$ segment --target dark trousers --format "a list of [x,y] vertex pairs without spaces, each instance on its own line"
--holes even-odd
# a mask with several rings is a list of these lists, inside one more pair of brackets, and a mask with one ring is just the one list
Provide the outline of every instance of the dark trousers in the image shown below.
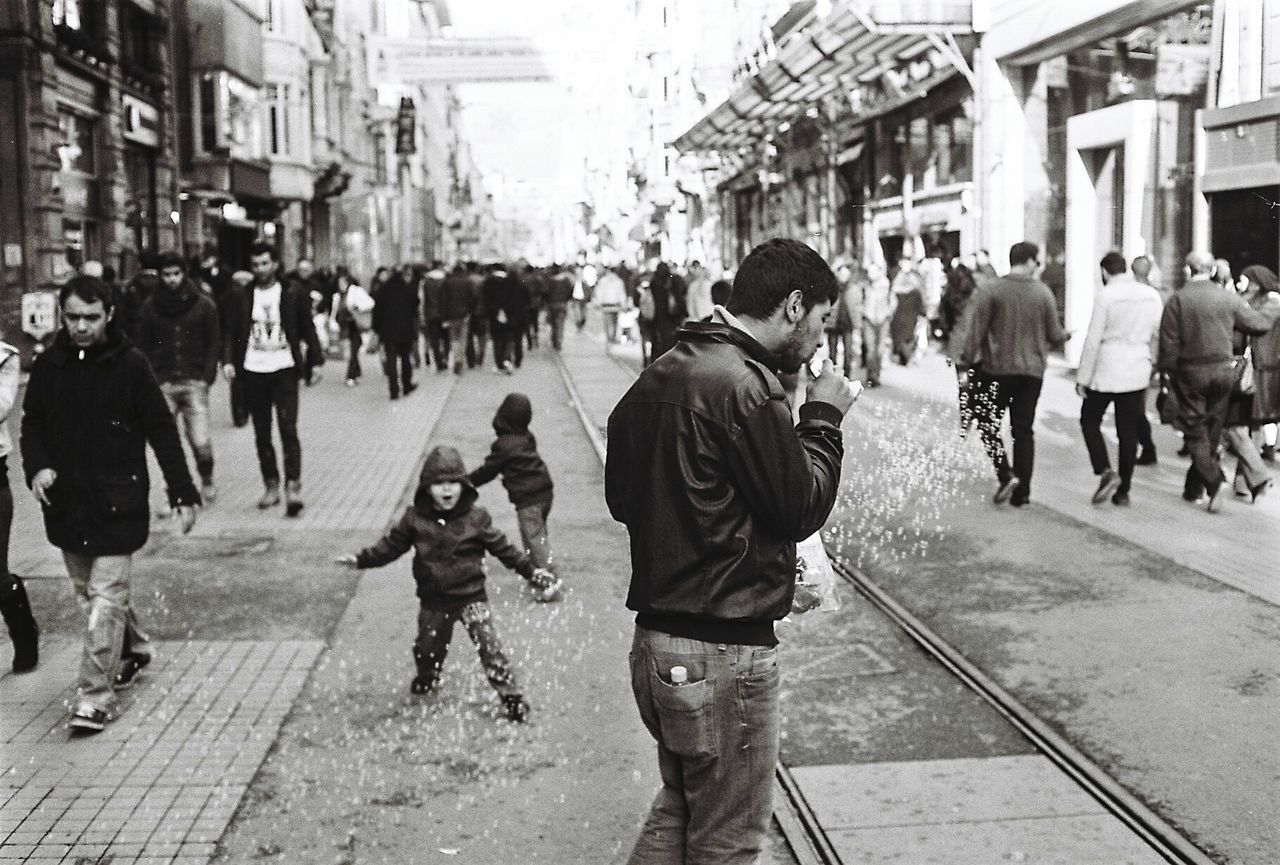
[[1191,455],[1192,463],[1188,470],[1184,484],[1184,497],[1194,499],[1204,492],[1215,493],[1223,478],[1218,449],[1224,426],[1235,374],[1229,362],[1219,364],[1182,367],[1169,380],[1179,408],[1179,427],[1183,430],[1185,444]]
[[448,368],[449,348],[449,333],[441,319],[433,318],[425,320],[425,334],[427,339],[431,357],[437,370],[444,370]]
[[0,458],[0,581],[4,580],[9,574],[9,554],[11,529],[14,516],[14,501],[8,477],[7,456]]
[[1139,420],[1143,418],[1146,390],[1119,393],[1110,393],[1087,390],[1081,408],[1080,425],[1094,474],[1101,475],[1110,468],[1108,449],[1101,431],[1101,422],[1109,405],[1115,404],[1115,425],[1119,441],[1118,456],[1120,483],[1119,491],[1126,494],[1129,490],[1139,444]]
[[526,332],[526,337],[529,349],[536,348],[539,344],[539,325],[540,307],[530,307],[527,315],[525,328]]
[[[1021,482],[1015,496],[1022,499],[1028,498],[1030,494],[1035,452],[1033,424],[1043,382],[1041,378],[1023,375],[991,376],[977,371],[975,383],[977,387],[970,395],[972,408],[985,449],[995,468],[1001,484],[1015,474]],[[1001,428],[1005,410],[1009,411],[1013,443],[1013,464],[1010,468]]]
[[500,696],[517,695],[521,693],[509,660],[500,641],[493,623],[489,604],[477,601],[460,609],[444,610],[421,606],[418,619],[418,633],[413,650],[418,679],[432,688],[439,678],[452,636],[455,623],[461,620],[476,647],[487,679]]
[[349,356],[347,364],[346,379],[351,380],[357,380],[362,376],[362,372],[359,357],[362,346],[362,337],[358,329],[352,327],[347,330],[347,336]]
[[474,314],[471,318],[471,323],[468,335],[468,340],[466,356],[469,368],[483,367],[485,360],[489,335],[489,322],[486,314]]
[[402,386],[406,393],[413,388],[413,374],[412,357],[414,346],[413,340],[402,342],[384,342],[384,368],[388,382],[390,394],[392,398],[398,397]]
[[254,428],[255,440],[263,481],[269,485],[279,484],[280,476],[272,435],[272,414],[273,408],[280,428],[280,436],[284,454],[285,481],[301,481],[301,449],[297,431],[299,399],[299,377],[296,369],[290,368],[270,373],[258,373],[243,371],[236,379],[243,382],[245,399]]
[[238,376],[229,383],[230,403],[233,424],[238,427],[242,427],[249,422],[249,411],[244,392],[244,385],[242,379]]
[[522,329],[510,322],[500,323],[494,320],[490,320],[491,333],[494,346],[494,354],[495,362],[500,369],[507,361],[512,361],[514,366],[518,368],[522,365],[524,351]]
[[554,302],[547,305],[547,316],[550,327],[553,348],[557,351],[561,350],[563,342],[564,326],[567,310],[567,304]]

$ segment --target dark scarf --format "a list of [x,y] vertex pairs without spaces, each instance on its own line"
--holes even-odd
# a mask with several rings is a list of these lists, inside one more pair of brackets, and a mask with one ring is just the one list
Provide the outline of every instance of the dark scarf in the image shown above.
[[155,291],[152,296],[157,310],[163,316],[172,318],[184,314],[194,306],[198,297],[194,288],[188,280],[184,280],[182,286],[176,291],[170,290],[167,286],[163,286]]

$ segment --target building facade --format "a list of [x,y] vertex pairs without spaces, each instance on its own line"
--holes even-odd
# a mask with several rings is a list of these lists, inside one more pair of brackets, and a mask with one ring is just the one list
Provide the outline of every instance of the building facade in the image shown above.
[[122,276],[134,271],[141,249],[175,244],[179,215],[174,212],[176,177],[175,96],[170,63],[174,16],[169,0],[13,0],[0,5],[0,149],[0,324],[6,337],[28,353],[57,326],[51,293],[86,261],[97,261]]

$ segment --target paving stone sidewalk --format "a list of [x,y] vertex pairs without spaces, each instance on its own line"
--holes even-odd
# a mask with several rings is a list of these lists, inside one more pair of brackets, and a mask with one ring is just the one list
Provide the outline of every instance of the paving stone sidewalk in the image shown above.
[[[0,675],[0,861],[206,864],[273,743],[284,720],[326,645],[320,640],[157,640],[155,660],[120,699],[120,718],[95,737],[71,738],[64,727],[79,650],[77,635],[45,632],[40,666],[33,674]],[[201,512],[194,535],[229,548],[260,538],[287,538],[381,528],[391,518],[405,486],[416,471],[426,439],[455,383],[453,376],[420,374],[421,390],[392,404],[376,371],[361,388],[345,388],[332,362],[327,380],[303,391],[300,423],[307,508],[299,519],[285,519],[283,510],[261,513],[253,506],[261,490],[251,428],[231,425],[224,387],[215,388],[211,403],[219,501]],[[18,503],[13,535],[13,568],[35,580],[66,581],[59,553],[46,543],[39,514],[22,487],[20,463],[10,470]],[[215,579],[229,567],[253,568],[252,556],[239,561],[194,558],[191,578]],[[153,547],[167,545],[175,531],[171,520],[153,523]],[[153,507],[162,501],[160,473],[152,463]]]

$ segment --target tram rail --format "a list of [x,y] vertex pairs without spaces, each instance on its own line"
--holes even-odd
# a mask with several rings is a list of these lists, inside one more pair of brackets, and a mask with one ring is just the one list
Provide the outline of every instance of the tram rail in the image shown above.
[[[828,550],[834,568],[839,576],[926,652],[1014,726],[1048,759],[1171,865],[1217,865],[1213,860],[1114,779],[1076,747],[947,642],[867,576]],[[779,760],[775,777],[775,816],[799,865],[841,865],[841,860],[787,766]],[[607,458],[604,431],[589,414],[564,360],[556,354],[556,362],[572,404],[602,466]],[[609,359],[635,378],[636,372],[609,353]]]

